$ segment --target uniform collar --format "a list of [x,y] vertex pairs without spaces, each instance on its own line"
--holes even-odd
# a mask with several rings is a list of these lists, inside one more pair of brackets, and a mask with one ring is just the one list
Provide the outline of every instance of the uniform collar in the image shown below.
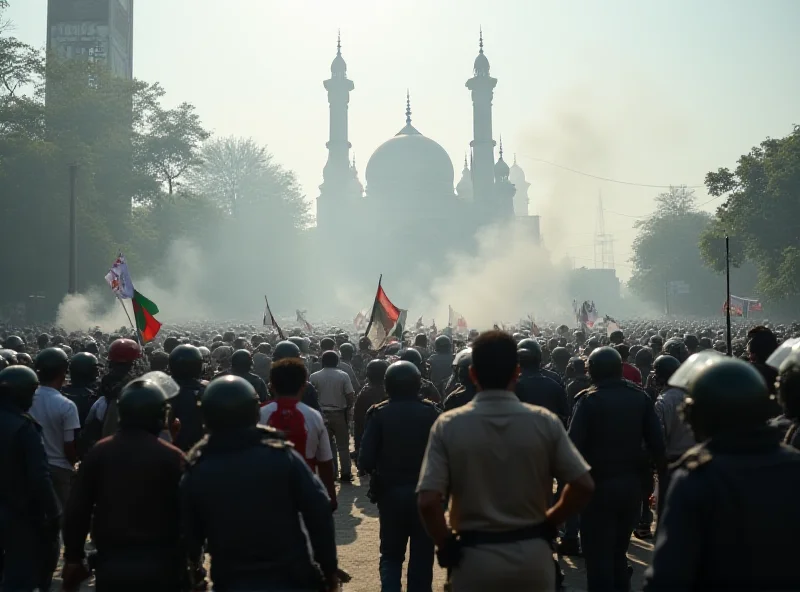
[[491,389],[477,392],[473,399],[475,402],[492,401],[503,401],[520,400],[514,392],[503,390],[495,390]]

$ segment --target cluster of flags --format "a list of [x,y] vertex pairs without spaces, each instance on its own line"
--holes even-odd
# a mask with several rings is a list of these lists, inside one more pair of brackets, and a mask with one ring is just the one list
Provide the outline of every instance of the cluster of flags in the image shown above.
[[578,323],[591,329],[597,321],[598,315],[596,307],[593,301],[584,301],[579,307],[577,301],[573,301],[573,307],[576,317]]
[[452,308],[452,306],[448,306],[448,326],[455,329],[460,330],[465,330],[468,328],[468,324],[464,316],[459,313]]
[[313,332],[313,327],[308,321],[305,316],[308,311],[302,311],[298,309],[296,311],[296,318],[297,322],[301,323],[308,332]]
[[268,302],[267,296],[265,294],[265,309],[262,322],[264,326],[270,325],[276,329],[281,340],[285,340],[285,336],[272,313],[270,308]]
[[722,308],[722,313],[726,315],[729,305],[731,316],[735,316],[747,318],[751,312],[762,312],[763,310],[761,302],[759,300],[750,298],[744,298],[732,295],[730,297],[730,302],[724,302]]
[[135,289],[129,271],[126,260],[123,254],[119,253],[117,258],[105,278],[115,295],[124,306],[123,300],[131,300],[138,332],[143,342],[152,341],[157,335],[162,325],[155,317],[159,310],[155,303],[145,297]]

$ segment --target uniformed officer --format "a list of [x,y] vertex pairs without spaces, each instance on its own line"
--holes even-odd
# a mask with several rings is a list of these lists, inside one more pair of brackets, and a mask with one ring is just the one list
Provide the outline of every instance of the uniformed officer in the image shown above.
[[389,364],[386,360],[378,359],[370,361],[367,365],[367,370],[366,374],[367,382],[358,394],[355,402],[353,415],[354,429],[355,459],[357,459],[360,446],[366,424],[366,420],[367,412],[372,406],[385,400],[387,396],[384,386],[384,377]]
[[549,378],[562,386],[563,386],[563,377],[557,372],[542,367],[543,354],[541,345],[535,339],[527,338],[522,340],[518,344],[518,351],[523,350],[528,350],[533,352],[534,357],[538,357],[539,361],[539,373]]
[[771,424],[780,428],[784,438],[784,443],[800,450],[800,354],[795,352],[782,362],[778,379],[778,399],[783,409],[782,415],[772,420]]
[[97,399],[97,381],[99,373],[99,363],[96,356],[87,352],[79,352],[72,357],[69,362],[69,385],[62,387],[62,393],[76,405],[82,428],[86,425],[86,419],[91,407]]
[[179,485],[185,461],[183,452],[158,437],[166,424],[168,402],[178,393],[178,386],[162,372],[153,372],[131,382],[123,388],[118,398],[119,430],[112,436],[99,441],[87,454],[81,464],[66,510],[64,533],[65,557],[64,577],[65,589],[74,591],[89,574],[84,561],[84,543],[91,527],[93,542],[97,548],[96,565],[96,586],[98,591],[120,592],[145,590],[178,591],[185,580],[185,559],[180,550]]
[[665,464],[665,446],[659,423],[651,400],[643,390],[622,378],[622,358],[612,347],[599,347],[589,357],[589,373],[593,383],[575,407],[568,433],[578,449],[592,466],[592,475],[596,484],[595,494],[581,516],[580,533],[587,574],[588,591],[629,590],[630,580],[626,557],[631,535],[640,518],[641,508],[641,475],[649,460],[641,448],[644,440],[648,452],[662,471]]
[[409,592],[423,592],[431,590],[434,548],[432,542],[423,529],[416,506],[415,490],[430,430],[440,413],[434,404],[419,397],[422,376],[418,368],[410,362],[400,361],[391,365],[386,371],[384,382],[389,399],[372,407],[368,413],[368,419],[359,454],[359,469],[372,474],[370,485],[371,498],[378,504],[380,524],[380,566],[381,588],[383,592],[401,592],[402,569],[406,548],[410,540],[410,550],[407,579]]
[[659,524],[652,563],[646,574],[645,590],[649,592],[685,590],[800,590],[800,572],[795,568],[800,546],[796,531],[800,520],[800,506],[796,499],[800,484],[800,453],[780,444],[780,433],[765,424],[770,412],[769,388],[756,368],[740,360],[705,352],[689,358],[684,368],[674,374],[670,384],[686,391],[684,415],[700,444],[686,453],[675,467]]
[[[439,564],[450,569],[450,581],[453,592],[500,590],[554,590],[556,577],[551,546],[558,524],[579,511],[591,496],[593,485],[588,466],[570,441],[560,420],[546,409],[523,404],[513,392],[519,370],[516,358],[517,345],[509,334],[499,331],[490,331],[479,336],[473,344],[470,375],[478,391],[472,402],[440,416],[432,428],[418,486],[418,503],[424,524],[438,549]],[[566,484],[560,499],[552,506],[552,484],[555,477]],[[449,527],[445,519],[444,501],[451,498]]]
[[[281,341],[276,345],[272,355],[272,362],[276,362],[282,359],[289,358],[295,358],[302,359],[301,349],[295,343],[288,341]],[[309,381],[302,396],[301,401],[306,405],[321,412],[317,391]]]
[[[291,590],[337,590],[337,560],[334,527],[330,501],[323,485],[311,472],[305,460],[273,429],[256,425],[259,420],[259,401],[253,386],[239,376],[225,376],[212,380],[202,396],[202,411],[209,434],[189,455],[189,467],[181,485],[183,532],[190,556],[199,556],[204,541],[211,556],[211,577],[218,590],[257,590],[269,592]],[[307,532],[313,555],[310,559],[304,528]]]
[[186,453],[204,436],[202,417],[200,409],[200,399],[206,384],[200,380],[203,366],[203,359],[200,351],[197,347],[187,344],[183,344],[175,347],[169,355],[169,367],[171,375],[180,388],[176,397],[170,402],[171,410],[171,418],[177,419],[180,423],[180,427],[174,441],[175,446]]
[[[419,393],[421,397],[437,405],[441,403],[441,395],[433,383],[425,378],[421,378],[421,385]],[[422,374],[423,362],[423,357],[419,352],[418,348],[408,348],[399,352],[399,357],[401,361],[407,361],[415,365]]]
[[467,404],[473,399],[476,393],[476,388],[469,375],[469,371],[472,361],[472,350],[470,348],[460,351],[454,359],[456,379],[459,386],[446,397],[444,404],[444,410],[449,411]]
[[435,338],[434,345],[435,353],[428,358],[428,364],[430,369],[429,376],[430,381],[443,393],[444,383],[450,375],[454,357],[452,349],[452,342],[450,338],[444,335],[440,335]]
[[60,520],[60,509],[53,486],[39,426],[27,412],[31,406],[39,381],[34,371],[24,366],[13,366],[0,371],[0,486],[0,582],[3,590],[26,592],[36,589],[49,590],[54,567],[52,559],[58,555],[58,535]]
[[230,361],[231,365],[229,371],[222,372],[217,376],[222,376],[229,374],[241,377],[248,381],[255,389],[259,397],[259,401],[263,404],[268,400],[269,396],[268,390],[265,382],[259,376],[252,372],[253,362],[252,355],[247,349],[240,349],[233,352]]
[[521,374],[514,390],[522,402],[544,407],[561,418],[565,426],[571,413],[566,392],[562,385],[543,373],[541,368],[542,354],[541,346],[535,340],[527,339],[521,341],[518,347],[517,353]]

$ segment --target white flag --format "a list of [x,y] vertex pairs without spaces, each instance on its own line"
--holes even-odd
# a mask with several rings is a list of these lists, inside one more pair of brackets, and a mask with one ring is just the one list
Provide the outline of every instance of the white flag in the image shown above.
[[107,282],[116,296],[122,299],[132,299],[134,295],[134,287],[130,276],[125,258],[121,252],[105,277]]

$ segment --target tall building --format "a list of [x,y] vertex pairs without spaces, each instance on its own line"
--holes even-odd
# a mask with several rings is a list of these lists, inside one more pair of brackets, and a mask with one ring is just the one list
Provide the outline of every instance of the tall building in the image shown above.
[[63,59],[83,58],[105,63],[113,74],[129,80],[133,78],[133,0],[48,0],[47,33],[47,52]]

